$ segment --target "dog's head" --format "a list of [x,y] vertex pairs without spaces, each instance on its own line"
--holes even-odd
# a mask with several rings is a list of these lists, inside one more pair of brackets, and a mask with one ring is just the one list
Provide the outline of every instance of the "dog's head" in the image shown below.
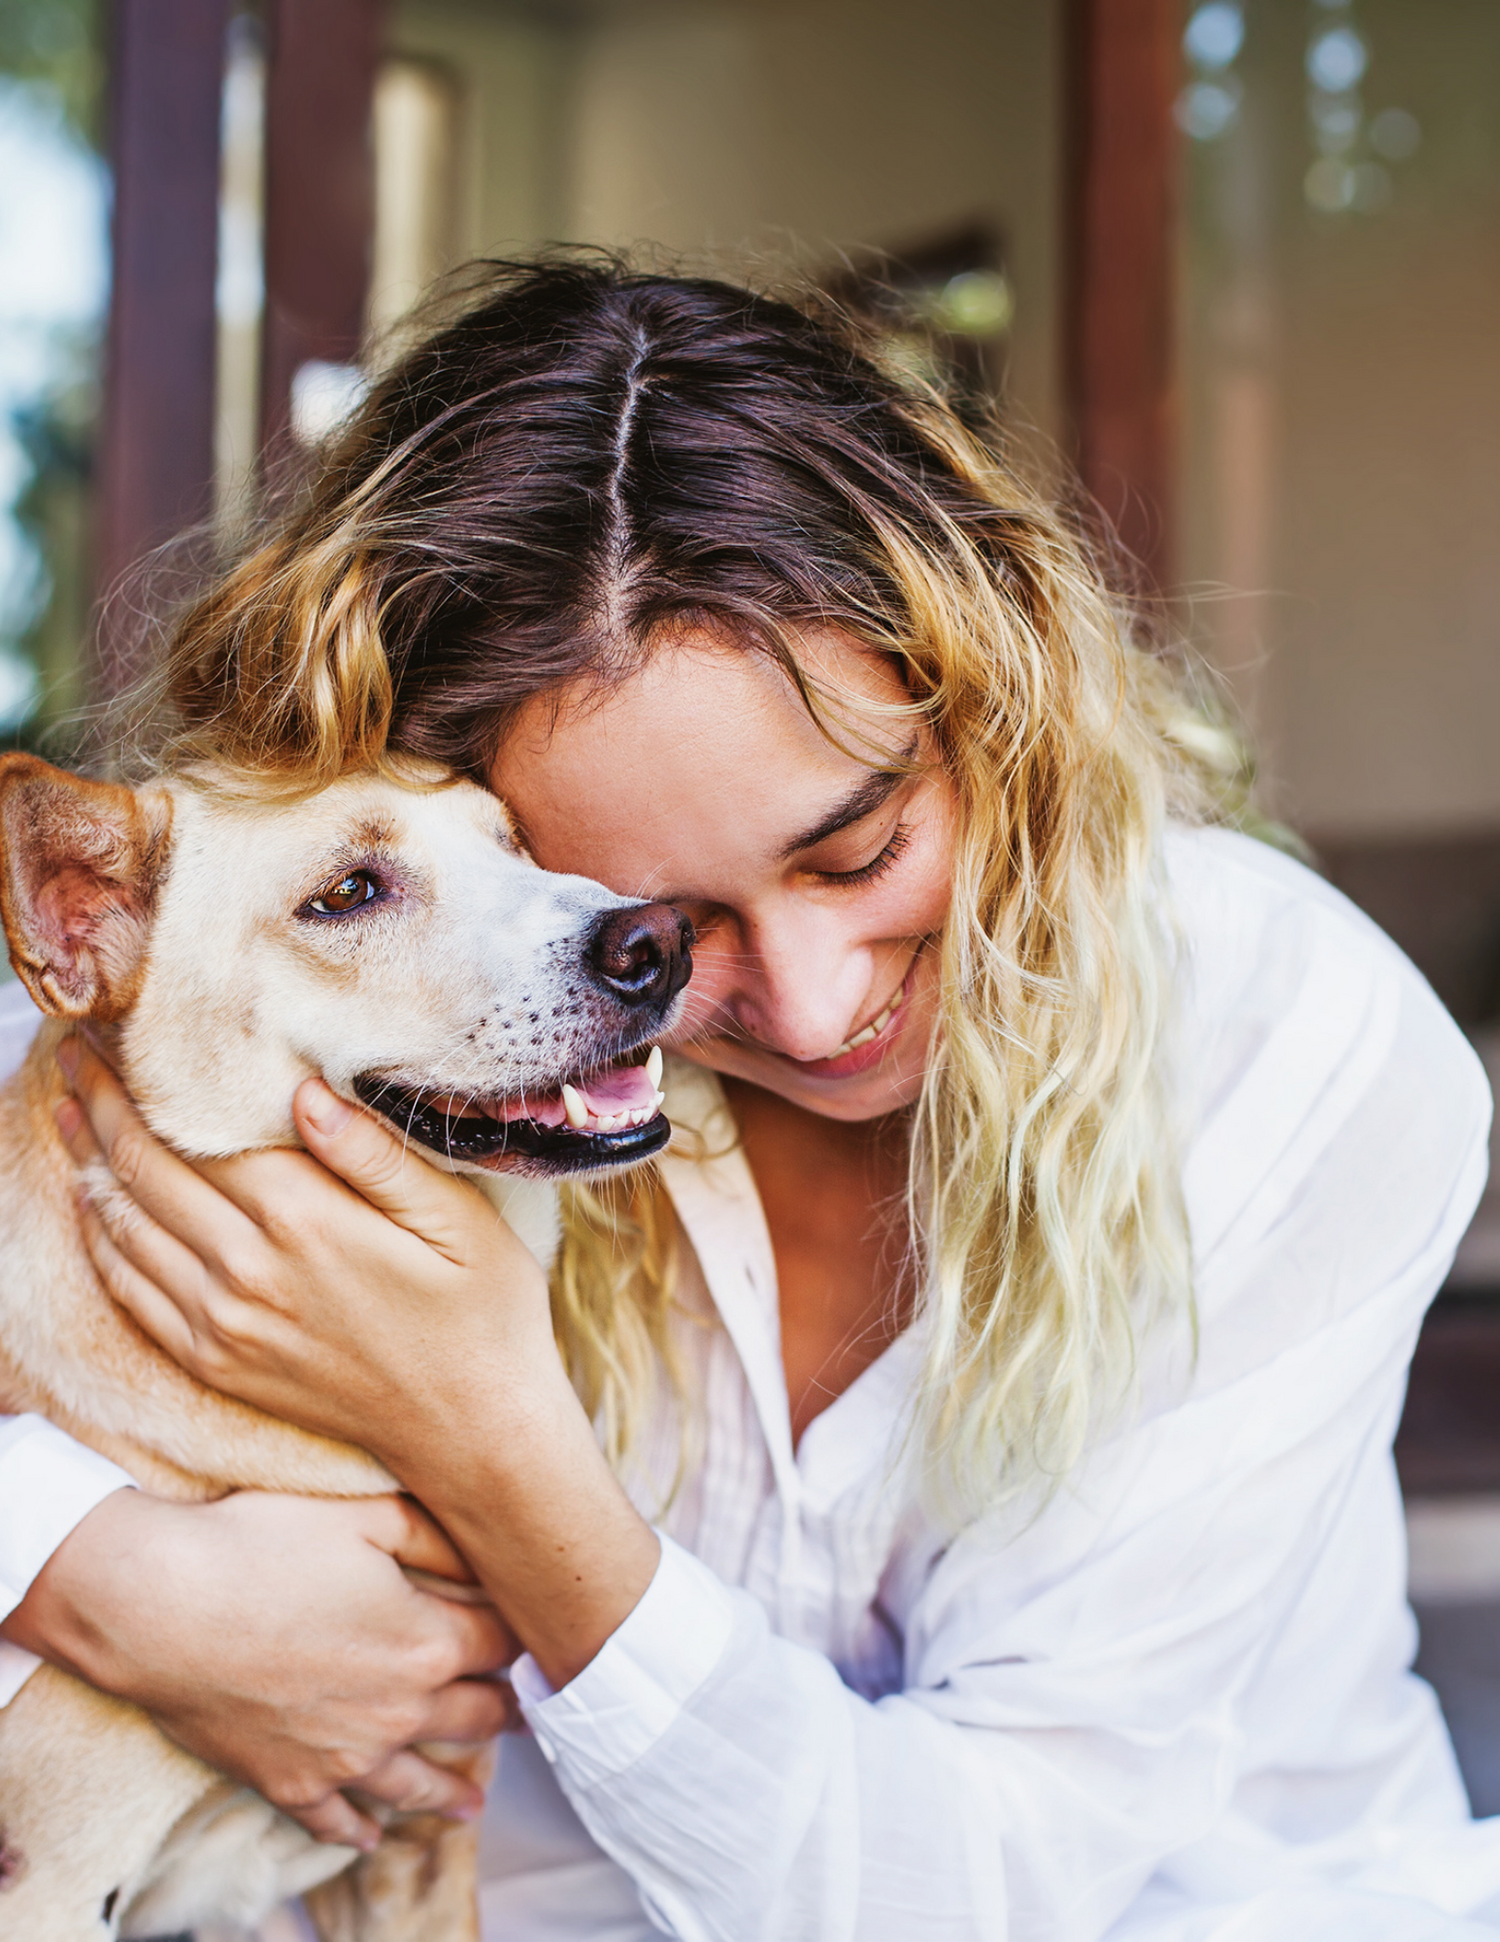
[[381,1114],[440,1160],[454,1168],[559,1173],[622,1165],[656,1152],[668,1139],[651,1042],[672,1022],[691,967],[692,926],[671,908],[621,898],[584,879],[540,872],[521,852],[502,805],[472,783],[420,787],[359,775],[302,798],[269,795],[212,773],[170,778],[136,789],[81,779],[21,753],[0,758],[0,908],[14,968],[44,1010],[108,1026],[118,1066],[153,1130],[184,1153],[208,1157],[292,1140],[292,1092],[310,1072]]

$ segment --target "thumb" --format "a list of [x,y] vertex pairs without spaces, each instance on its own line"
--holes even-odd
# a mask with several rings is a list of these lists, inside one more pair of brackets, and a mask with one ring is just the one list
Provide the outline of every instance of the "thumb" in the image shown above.
[[434,1246],[444,1248],[453,1227],[453,1193],[462,1185],[431,1166],[377,1118],[343,1100],[319,1077],[302,1082],[293,1099],[294,1120],[309,1151],[326,1167],[392,1220]]
[[366,1539],[407,1569],[462,1584],[475,1582],[468,1564],[439,1525],[414,1499],[404,1495],[388,1495],[358,1500],[360,1525]]

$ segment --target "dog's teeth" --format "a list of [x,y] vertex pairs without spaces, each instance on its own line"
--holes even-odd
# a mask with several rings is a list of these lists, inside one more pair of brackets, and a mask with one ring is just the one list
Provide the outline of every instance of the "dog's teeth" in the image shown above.
[[565,1083],[561,1089],[561,1096],[568,1125],[575,1130],[583,1129],[588,1123],[590,1115],[587,1107],[581,1095],[574,1087]]
[[659,1047],[653,1047],[650,1051],[645,1063],[646,1075],[654,1091],[659,1089],[663,1070],[663,1055]]
[[848,1042],[850,1050],[857,1049],[873,1040],[877,1034],[874,1025],[868,1026],[852,1037]]
[[658,1090],[654,1093],[653,1111],[660,1108],[665,1102],[665,1096],[664,1091]]

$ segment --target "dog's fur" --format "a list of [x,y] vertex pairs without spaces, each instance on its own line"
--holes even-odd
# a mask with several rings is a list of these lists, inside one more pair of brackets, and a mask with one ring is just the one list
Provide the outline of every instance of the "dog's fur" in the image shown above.
[[[23,754],[0,758],[0,904],[14,965],[41,1006],[64,1021],[88,1019],[156,1135],[189,1157],[297,1144],[289,1107],[298,1082],[316,1071],[350,1101],[371,1073],[420,1091],[512,1099],[608,1061],[662,1028],[667,1007],[629,1009],[588,975],[583,956],[592,926],[624,901],[583,880],[540,873],[520,853],[501,804],[473,785],[413,786],[355,777],[310,796],[274,796],[211,773],[163,779],[137,790],[79,780]],[[28,1942],[104,1942],[226,1922],[253,1925],[280,1899],[303,1892],[326,1942],[453,1942],[477,1936],[474,1831],[428,1816],[394,1817],[375,1856],[319,1845],[282,1814],[172,1745],[143,1713],[44,1666],[0,1715],[0,1933]],[[80,1179],[56,1130],[58,1022],[44,1025],[22,1070],[0,1096],[0,1408],[42,1413],[161,1495],[203,1501],[243,1487],[345,1497],[386,1492],[393,1481],[366,1453],[286,1425],[197,1384],[107,1299],[81,1243],[75,1203]],[[544,1261],[555,1247],[555,1192],[544,1179],[467,1167]],[[356,868],[379,880],[380,899],[329,922],[310,909],[321,889]]]

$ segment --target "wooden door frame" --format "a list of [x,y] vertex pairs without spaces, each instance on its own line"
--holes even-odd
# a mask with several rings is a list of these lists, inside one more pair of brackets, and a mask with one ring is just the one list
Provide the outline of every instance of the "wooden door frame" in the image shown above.
[[[235,0],[113,0],[110,57],[110,149],[114,175],[113,268],[96,491],[95,589],[102,603],[92,688],[100,699],[120,693],[141,673],[142,628],[134,621],[129,582],[153,551],[188,529],[204,527],[213,512],[217,329],[216,294],[221,114],[227,31]],[[373,172],[369,133],[382,0],[268,0],[266,284],[261,411],[262,434],[272,453],[285,451],[292,377],[307,358],[350,363],[359,355],[373,224]]]
[[95,686],[108,695],[121,691],[139,670],[128,579],[155,548],[210,517],[213,491],[216,330],[215,291],[222,80],[230,0],[113,0],[108,136],[113,166],[112,278],[97,483],[95,586],[104,603],[96,648]]
[[1181,81],[1181,0],[1069,0],[1066,66],[1064,219],[1067,281],[1064,311],[1065,382],[1077,463],[1084,487],[1142,570],[1147,588],[1170,589],[1175,567],[1178,412],[1176,373],[1176,314],[1179,139],[1173,108]]

